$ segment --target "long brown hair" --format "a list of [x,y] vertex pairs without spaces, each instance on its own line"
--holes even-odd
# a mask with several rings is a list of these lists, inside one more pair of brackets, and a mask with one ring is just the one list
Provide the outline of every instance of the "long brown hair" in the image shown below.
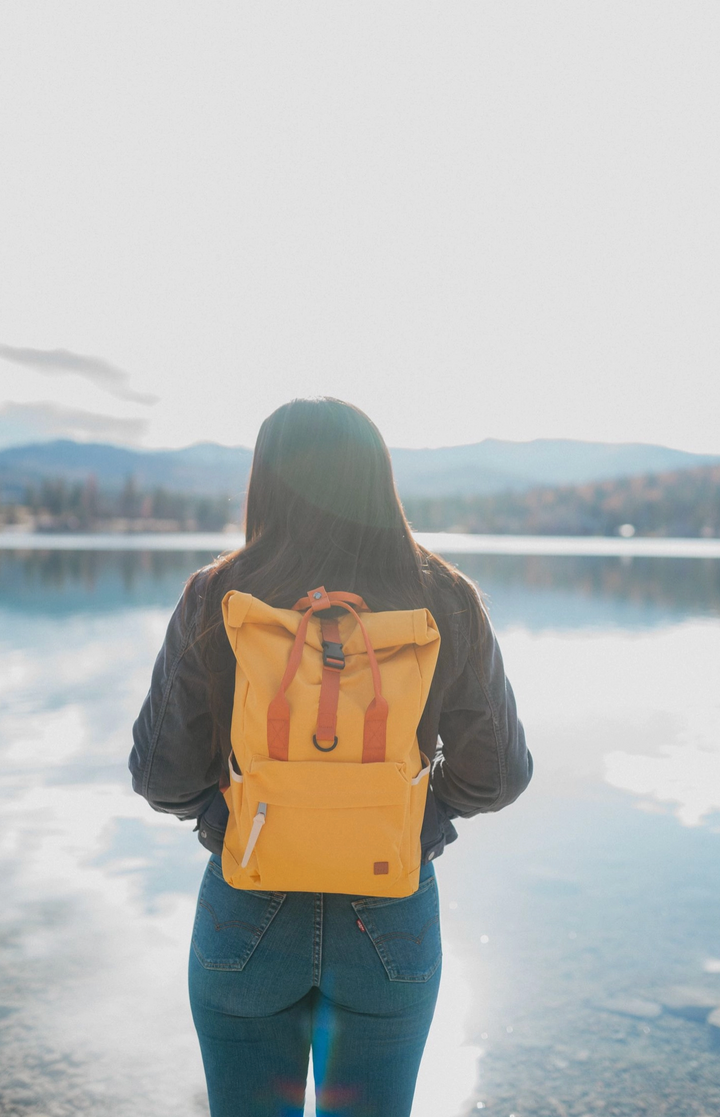
[[450,636],[448,607],[439,605],[442,588],[454,588],[455,611],[467,611],[471,646],[477,647],[484,616],[477,592],[457,569],[415,542],[394,484],[390,453],[377,427],[360,408],[332,397],[293,400],[279,407],[263,422],[256,443],[247,493],[244,548],[222,556],[188,580],[186,598],[195,584],[202,595],[199,635],[204,661],[211,675],[211,696],[221,664],[227,665],[227,645],[222,628],[221,599],[230,588],[245,591],[277,607],[288,608],[315,586],[359,593],[373,610],[429,607],[441,632],[441,656],[435,676],[442,675],[444,638]]

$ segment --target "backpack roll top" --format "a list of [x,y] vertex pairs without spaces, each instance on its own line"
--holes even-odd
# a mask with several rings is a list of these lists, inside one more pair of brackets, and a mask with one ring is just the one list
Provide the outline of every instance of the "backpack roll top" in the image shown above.
[[[223,600],[224,625],[237,662],[231,736],[229,786],[224,792],[230,813],[223,853],[223,876],[234,887],[280,891],[307,891],[389,896],[407,896],[417,889],[420,865],[420,835],[431,765],[418,749],[417,730],[437,661],[440,639],[433,616],[425,609],[370,612],[359,596],[316,588],[291,609],[276,609],[250,595],[231,590]],[[342,608],[341,616],[326,613],[334,605]]]

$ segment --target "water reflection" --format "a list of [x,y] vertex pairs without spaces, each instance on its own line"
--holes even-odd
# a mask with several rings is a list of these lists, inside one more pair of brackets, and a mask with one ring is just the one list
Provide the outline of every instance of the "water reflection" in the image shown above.
[[0,1001],[13,1010],[5,1029],[4,1060],[7,1071],[0,1089],[0,1111],[45,1114],[106,1111],[113,1114],[206,1112],[187,1103],[202,1093],[202,1079],[184,992],[184,971],[195,889],[206,858],[174,820],[154,813],[127,787],[128,724],[147,685],[148,662],[165,629],[167,608],[104,610],[100,601],[91,615],[44,612],[35,604],[29,612],[3,610],[0,661],[2,759],[0,849],[3,894]]
[[[720,811],[720,702],[711,707],[699,703],[674,714],[672,740],[661,740],[654,755],[612,751],[605,755],[605,779],[610,784],[641,796],[637,806],[651,810],[663,802],[672,805],[675,815],[686,826],[696,826],[705,821],[713,823],[713,814]],[[720,659],[720,641],[706,638],[716,633],[695,633],[694,650],[699,660],[698,668],[707,681],[706,695],[711,695]],[[720,817],[715,821],[720,834]],[[706,664],[708,671],[701,671]]]
[[[515,622],[531,628],[568,628],[617,625],[632,627],[661,624],[689,616],[720,616],[720,561],[713,559],[690,559],[633,557],[512,555],[464,555],[451,558],[483,588],[496,624],[504,627]],[[213,558],[212,552],[154,552],[132,551],[109,552],[48,550],[24,552],[0,551],[0,603],[9,608],[32,609],[34,602],[42,609],[82,609],[102,598],[104,609],[146,602],[168,605],[176,601],[183,582],[190,573]],[[54,591],[44,602],[37,601],[40,588]]]
[[[76,611],[101,607],[106,611],[115,608],[125,609],[145,602],[161,606],[176,602],[187,575],[214,557],[208,553],[123,551],[119,552],[71,551],[48,550],[19,553],[0,550],[0,603],[4,608],[26,611]],[[39,591],[52,591],[40,597]]]
[[[461,563],[485,588],[539,767],[530,791],[508,811],[458,824],[462,837],[438,863],[446,957],[441,997],[420,1079],[414,1117],[451,1117],[479,1110],[521,1117],[602,1112],[707,1114],[720,1111],[720,1077],[709,1028],[661,1009],[668,985],[690,985],[720,1000],[720,907],[717,884],[720,740],[716,677],[720,658],[719,565],[697,560],[639,560],[465,556]],[[0,1112],[49,1116],[82,1112],[184,1117],[207,1112],[200,1061],[186,1003],[185,968],[196,889],[206,860],[188,825],[152,812],[128,787],[129,728],[147,687],[151,665],[185,576],[210,556],[195,554],[0,553],[0,869],[5,889],[0,925],[0,1026],[4,1041]],[[642,998],[661,1007],[648,1019],[620,1012]]]
[[504,626],[515,623],[532,628],[570,628],[614,625],[633,628],[662,624],[689,616],[720,616],[720,562],[713,559],[657,559],[641,557],[608,557],[467,555],[457,564],[485,590],[496,623]]

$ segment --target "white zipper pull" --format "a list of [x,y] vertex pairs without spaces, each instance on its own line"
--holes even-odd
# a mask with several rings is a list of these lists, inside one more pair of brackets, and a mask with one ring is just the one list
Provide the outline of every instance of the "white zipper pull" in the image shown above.
[[252,826],[248,841],[241,864],[241,868],[245,868],[253,851],[261,830],[266,820],[267,803],[258,803],[258,810],[253,820]]

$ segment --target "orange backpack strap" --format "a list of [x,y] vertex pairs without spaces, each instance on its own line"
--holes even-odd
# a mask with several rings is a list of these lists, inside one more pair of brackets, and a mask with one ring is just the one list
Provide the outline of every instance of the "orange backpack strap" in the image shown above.
[[309,621],[312,614],[312,608],[302,617],[286,668],[278,691],[272,700],[268,708],[267,732],[268,754],[271,758],[279,760],[288,760],[289,746],[289,731],[290,711],[285,692],[296,672],[301,659]]
[[375,695],[365,712],[362,762],[383,762],[385,758],[388,709],[387,701],[382,694],[381,679],[376,656],[363,622],[351,606],[346,607],[355,616],[363,635],[372,674]]
[[[365,602],[357,595],[340,591],[326,592],[324,587],[317,587],[293,606],[295,610],[307,609],[298,628],[285,672],[278,691],[268,707],[268,754],[273,759],[288,760],[290,709],[285,692],[293,679],[301,661],[310,617],[316,612],[338,604],[355,617],[362,632],[373,678],[374,696],[366,711],[364,725],[362,762],[383,762],[385,757],[388,704],[382,693],[381,678],[375,653],[364,625],[352,605],[367,610]],[[340,656],[334,657],[324,649],[324,663],[319,706],[316,740],[333,740],[332,749],[337,741],[335,732],[339,692]],[[324,642],[340,644],[338,622],[323,621],[322,625]]]
[[[331,751],[337,744],[336,726],[340,679],[340,673],[345,665],[338,622],[323,620],[321,624],[323,647],[323,667],[316,734],[313,739],[316,747],[323,751]],[[331,746],[323,748],[319,745],[320,741],[331,741]]]

